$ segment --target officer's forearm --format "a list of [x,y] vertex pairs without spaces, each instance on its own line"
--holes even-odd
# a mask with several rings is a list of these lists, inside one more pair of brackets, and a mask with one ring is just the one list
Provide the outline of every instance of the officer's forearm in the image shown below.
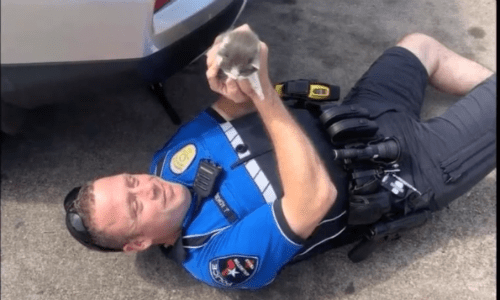
[[253,99],[254,103],[272,140],[277,159],[279,171],[284,191],[283,208],[285,216],[292,230],[301,237],[307,238],[324,216],[333,203],[336,197],[336,190],[328,174],[327,169],[307,136],[288,111],[272,86],[264,91],[265,100]]

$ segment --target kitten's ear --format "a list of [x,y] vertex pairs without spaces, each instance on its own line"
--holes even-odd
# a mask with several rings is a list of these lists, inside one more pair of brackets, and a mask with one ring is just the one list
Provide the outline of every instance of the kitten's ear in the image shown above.
[[216,44],[222,41],[222,39],[226,36],[227,32],[226,32],[219,34],[216,38],[214,42],[214,44]]
[[251,66],[258,70],[259,68],[260,70],[260,59],[257,57],[252,61]]
[[226,57],[228,56],[228,52],[227,48],[223,47],[222,47],[218,50],[217,54],[222,57]]
[[251,64],[251,66],[257,69],[261,68],[260,67],[260,44],[257,48],[258,50]]
[[216,65],[219,66],[221,65],[223,60],[224,60],[224,57],[223,57],[219,55],[217,55],[215,59]]

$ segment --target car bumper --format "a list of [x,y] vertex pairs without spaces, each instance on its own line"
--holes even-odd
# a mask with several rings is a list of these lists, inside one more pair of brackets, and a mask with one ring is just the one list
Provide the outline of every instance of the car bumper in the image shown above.
[[142,58],[150,55],[174,43],[209,21],[228,7],[234,5],[235,0],[174,0],[153,14],[155,0],[109,0],[95,1],[79,0],[71,1],[49,0],[1,0],[1,65],[20,64],[76,62]]
[[228,29],[232,26],[246,4],[246,0],[234,0],[216,16],[212,18],[207,22],[166,47],[144,58],[139,61],[138,68],[142,76],[146,81],[153,82],[161,82],[181,69],[206,52],[211,45],[218,34]]
[[[9,64],[2,62],[1,71],[1,79],[2,101],[27,108],[40,106],[25,95],[38,95],[50,98],[55,89],[64,90],[66,86],[74,89],[76,82],[90,80],[95,82],[98,78],[104,84],[107,78],[123,72],[138,72],[145,81],[152,82],[161,82],[187,65],[205,52],[219,33],[230,28],[236,20],[246,4],[246,0],[233,0],[213,17],[209,11],[200,12],[193,20],[204,21],[203,25],[179,38],[161,49],[151,49],[143,53],[150,53],[143,57],[120,59],[41,63],[15,63]],[[157,35],[155,42],[151,41],[145,44],[150,46],[159,44],[165,36]],[[40,99],[39,103],[50,103],[52,99]],[[57,94],[65,94],[61,90]],[[207,22],[204,18],[210,18]]]

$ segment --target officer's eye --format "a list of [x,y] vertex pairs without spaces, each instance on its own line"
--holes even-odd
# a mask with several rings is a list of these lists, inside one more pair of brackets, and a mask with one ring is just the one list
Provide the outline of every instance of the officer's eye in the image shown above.
[[157,185],[156,184],[152,186],[152,195],[153,193],[152,198],[153,200],[157,200],[160,196],[161,198],[161,188]]
[[136,199],[132,202],[133,213],[134,211],[134,216],[138,215],[137,214],[138,208],[138,203]]

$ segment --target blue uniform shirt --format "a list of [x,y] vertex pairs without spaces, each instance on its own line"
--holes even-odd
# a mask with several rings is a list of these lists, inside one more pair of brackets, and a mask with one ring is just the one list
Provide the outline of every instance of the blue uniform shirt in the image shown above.
[[[150,171],[168,181],[180,183],[191,188],[201,160],[208,160],[220,166],[223,170],[216,183],[212,196],[204,198],[198,206],[195,195],[183,224],[183,235],[170,250],[169,257],[177,261],[196,278],[210,285],[221,288],[255,289],[263,287],[273,281],[279,271],[302,250],[305,241],[291,231],[283,215],[281,204],[282,191],[275,167],[276,162],[265,160],[272,156],[272,147],[261,127],[262,133],[255,128],[237,130],[233,123],[220,120],[208,110],[199,115],[192,121],[182,126],[178,131],[154,157]],[[341,206],[336,216],[324,222],[333,222],[341,219],[345,222],[346,212]],[[335,229],[335,226],[329,226],[337,231],[327,239],[332,238],[341,233],[346,227]],[[256,140],[249,144],[244,138],[249,132]],[[263,140],[257,140],[263,136]]]

